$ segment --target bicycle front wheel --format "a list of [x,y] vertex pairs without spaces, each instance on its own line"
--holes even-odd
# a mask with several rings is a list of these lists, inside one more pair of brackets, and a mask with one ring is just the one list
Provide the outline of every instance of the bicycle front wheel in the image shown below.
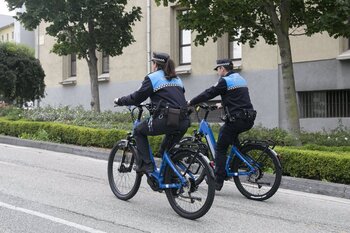
[[[179,189],[167,189],[165,190],[167,198],[171,206],[175,211],[176,213],[185,218],[190,219],[196,219],[201,217],[207,213],[211,207],[214,199],[215,191],[215,184],[213,171],[205,159],[200,156],[196,156],[194,152],[188,151],[177,152],[172,159],[173,162],[176,168],[186,180],[187,184]],[[170,166],[167,166],[165,172],[165,184],[176,183],[180,183],[179,177],[175,173]],[[203,182],[198,183],[196,181],[200,176],[203,177]]]
[[117,142],[111,151],[108,162],[108,178],[111,190],[115,195],[118,198],[122,200],[127,200],[133,197],[137,192],[140,186],[142,176],[134,171],[133,168],[135,161],[136,152],[134,147],[130,145],[125,145],[127,142],[122,140]]
[[[274,151],[267,147],[259,144],[253,144],[245,146],[240,150],[246,160],[255,168],[256,172],[252,174],[246,175],[235,176],[234,181],[238,189],[243,195],[249,199],[259,200],[262,201],[267,199],[271,197],[275,194],[279,187],[281,182],[282,174],[282,169],[279,161]],[[231,167],[235,173],[242,172],[249,172],[250,170],[248,166],[242,161],[238,157],[234,157]]]

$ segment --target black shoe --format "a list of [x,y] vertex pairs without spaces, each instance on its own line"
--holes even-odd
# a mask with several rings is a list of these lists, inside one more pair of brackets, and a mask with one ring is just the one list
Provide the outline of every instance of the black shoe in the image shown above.
[[218,177],[216,177],[215,180],[215,188],[218,192],[219,191],[222,189],[224,181],[225,180]]
[[148,163],[142,162],[142,163],[141,167],[140,165],[136,165],[134,169],[137,173],[146,173],[144,174],[152,173],[154,171],[154,167],[152,163],[153,162]]
[[221,191],[221,190],[223,186],[223,182],[215,182],[215,190],[217,191]]

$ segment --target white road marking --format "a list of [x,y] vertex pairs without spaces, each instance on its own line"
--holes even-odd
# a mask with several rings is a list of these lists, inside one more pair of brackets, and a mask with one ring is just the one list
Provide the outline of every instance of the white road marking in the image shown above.
[[9,165],[16,166],[20,166],[17,164],[3,161],[0,161],[0,164]]
[[13,210],[21,212],[28,214],[46,219],[51,221],[69,226],[81,230],[92,233],[106,233],[106,232],[98,230],[85,226],[72,222],[62,219],[52,216],[48,215],[35,211],[23,208],[0,202],[0,207],[2,207]]

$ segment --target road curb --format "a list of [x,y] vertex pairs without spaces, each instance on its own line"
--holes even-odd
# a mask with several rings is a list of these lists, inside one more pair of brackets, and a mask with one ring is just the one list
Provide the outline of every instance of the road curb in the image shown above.
[[[24,139],[20,139],[15,137],[0,135],[0,143],[43,149],[58,152],[73,154],[88,157],[105,160],[107,160],[109,155],[109,149],[96,148],[92,147],[85,147],[73,145],[55,143],[49,142],[28,140]],[[307,179],[298,178],[283,176],[280,188],[311,193],[343,198],[350,199],[350,185],[341,184]]]
[[41,141],[36,141],[24,139],[20,139],[15,137],[0,135],[0,143],[15,145],[20,146],[36,148],[53,151],[78,155],[88,157],[105,160],[108,160],[110,149],[97,148],[93,147],[85,147],[73,145],[64,144],[56,143]]

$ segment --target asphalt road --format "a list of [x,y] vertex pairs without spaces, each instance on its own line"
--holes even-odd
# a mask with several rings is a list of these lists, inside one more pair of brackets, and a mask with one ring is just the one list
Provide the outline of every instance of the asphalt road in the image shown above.
[[140,190],[134,198],[126,202],[117,199],[110,190],[107,178],[107,161],[67,154],[37,149],[0,144],[0,233],[7,233],[31,232],[35,233],[90,232],[96,233],[103,232],[260,232],[336,232],[341,233],[350,232],[350,200],[346,199],[281,189],[269,200],[262,202],[249,200],[242,196],[236,189],[233,182],[226,182],[222,191],[217,193],[211,210],[203,217],[195,221],[187,220],[178,216],[172,209],[167,201],[165,194],[151,191],[146,182],[142,183]]

